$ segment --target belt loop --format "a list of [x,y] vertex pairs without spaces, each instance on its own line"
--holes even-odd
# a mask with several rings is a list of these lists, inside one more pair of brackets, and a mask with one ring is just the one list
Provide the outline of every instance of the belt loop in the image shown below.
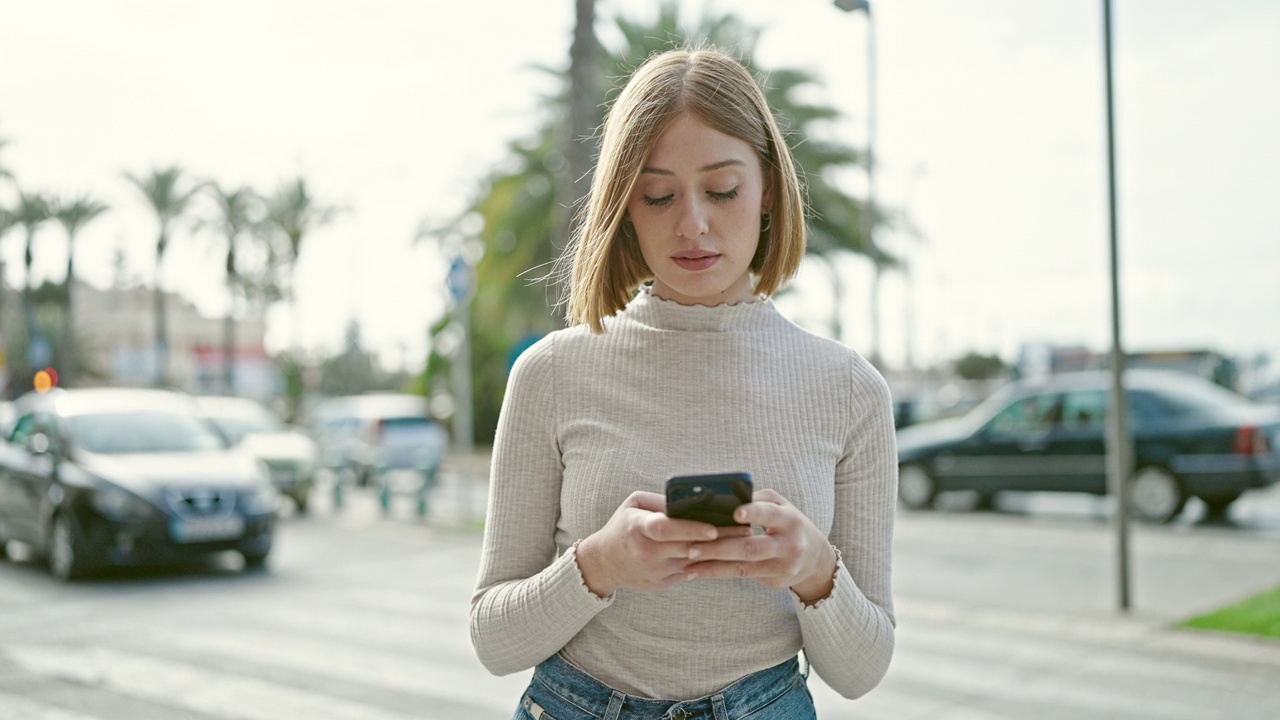
[[801,675],[807,682],[810,672],[810,664],[806,653],[802,649],[800,654],[802,659],[802,668]]
[[729,716],[723,695],[717,694],[711,698],[713,714],[715,720],[731,720]]
[[609,704],[603,717],[603,720],[618,720],[622,710],[625,696],[617,690],[613,690]]

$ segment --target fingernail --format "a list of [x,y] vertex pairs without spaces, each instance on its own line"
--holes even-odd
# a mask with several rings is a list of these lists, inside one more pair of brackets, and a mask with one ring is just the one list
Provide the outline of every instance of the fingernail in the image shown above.
[[704,531],[704,535],[707,539],[712,540],[716,538],[717,534],[716,530],[713,528],[709,528],[708,530]]
[[696,548],[691,548],[688,555],[689,559],[696,559],[702,556],[702,549],[694,547]]
[[697,578],[699,573],[695,572],[688,572],[686,575],[686,580],[693,580]]

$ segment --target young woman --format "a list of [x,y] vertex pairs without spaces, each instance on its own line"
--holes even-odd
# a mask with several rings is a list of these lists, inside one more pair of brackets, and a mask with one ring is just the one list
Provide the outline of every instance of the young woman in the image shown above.
[[[495,442],[483,556],[471,613],[472,639],[483,665],[499,675],[537,667],[514,718],[810,718],[815,713],[797,657],[799,650],[830,686],[851,699],[871,690],[887,671],[895,641],[889,571],[896,488],[894,429],[888,388],[876,370],[853,350],[805,331],[781,316],[768,297],[796,272],[804,250],[804,206],[795,167],[763,94],[742,64],[714,50],[657,54],[635,72],[607,115],[601,151],[583,221],[573,246],[567,329],[548,335],[522,355],[511,372]],[[753,528],[724,528],[666,516],[663,484],[670,475],[746,471],[754,478],[755,495],[734,517]]]

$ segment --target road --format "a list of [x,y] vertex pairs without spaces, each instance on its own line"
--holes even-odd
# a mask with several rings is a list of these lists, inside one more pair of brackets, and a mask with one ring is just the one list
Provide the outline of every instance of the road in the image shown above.
[[[242,573],[234,555],[197,566],[159,571],[117,573],[84,584],[59,585],[29,558],[0,563],[0,720],[453,720],[509,717],[529,673],[495,679],[480,667],[471,650],[465,616],[479,554],[479,532],[461,516],[479,513],[482,497],[447,479],[426,520],[419,518],[406,497],[384,517],[371,494],[353,492],[340,512],[320,497],[311,515],[282,517],[276,553],[267,572]],[[1280,492],[1270,492],[1237,509],[1237,524],[1220,527],[1196,525],[1193,518],[1170,527],[1134,529],[1134,612],[1115,613],[1111,531],[1098,504],[1061,499],[1012,501],[1000,512],[903,513],[898,526],[895,577],[899,632],[894,666],[881,686],[858,702],[840,699],[814,676],[811,683],[823,720],[866,718],[967,720],[1085,718],[1247,719],[1280,718],[1280,642],[1168,629],[1169,622],[1280,583]]]

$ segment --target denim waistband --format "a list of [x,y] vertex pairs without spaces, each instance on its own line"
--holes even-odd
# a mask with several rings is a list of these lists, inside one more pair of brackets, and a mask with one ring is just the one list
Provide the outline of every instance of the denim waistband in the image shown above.
[[631,718],[736,718],[749,715],[772,702],[803,681],[796,657],[777,665],[745,676],[724,689],[703,697],[681,701],[644,698],[624,693],[605,684],[569,662],[557,654],[536,666],[532,682],[542,684],[550,691],[580,708],[595,711],[606,720],[627,720]]

